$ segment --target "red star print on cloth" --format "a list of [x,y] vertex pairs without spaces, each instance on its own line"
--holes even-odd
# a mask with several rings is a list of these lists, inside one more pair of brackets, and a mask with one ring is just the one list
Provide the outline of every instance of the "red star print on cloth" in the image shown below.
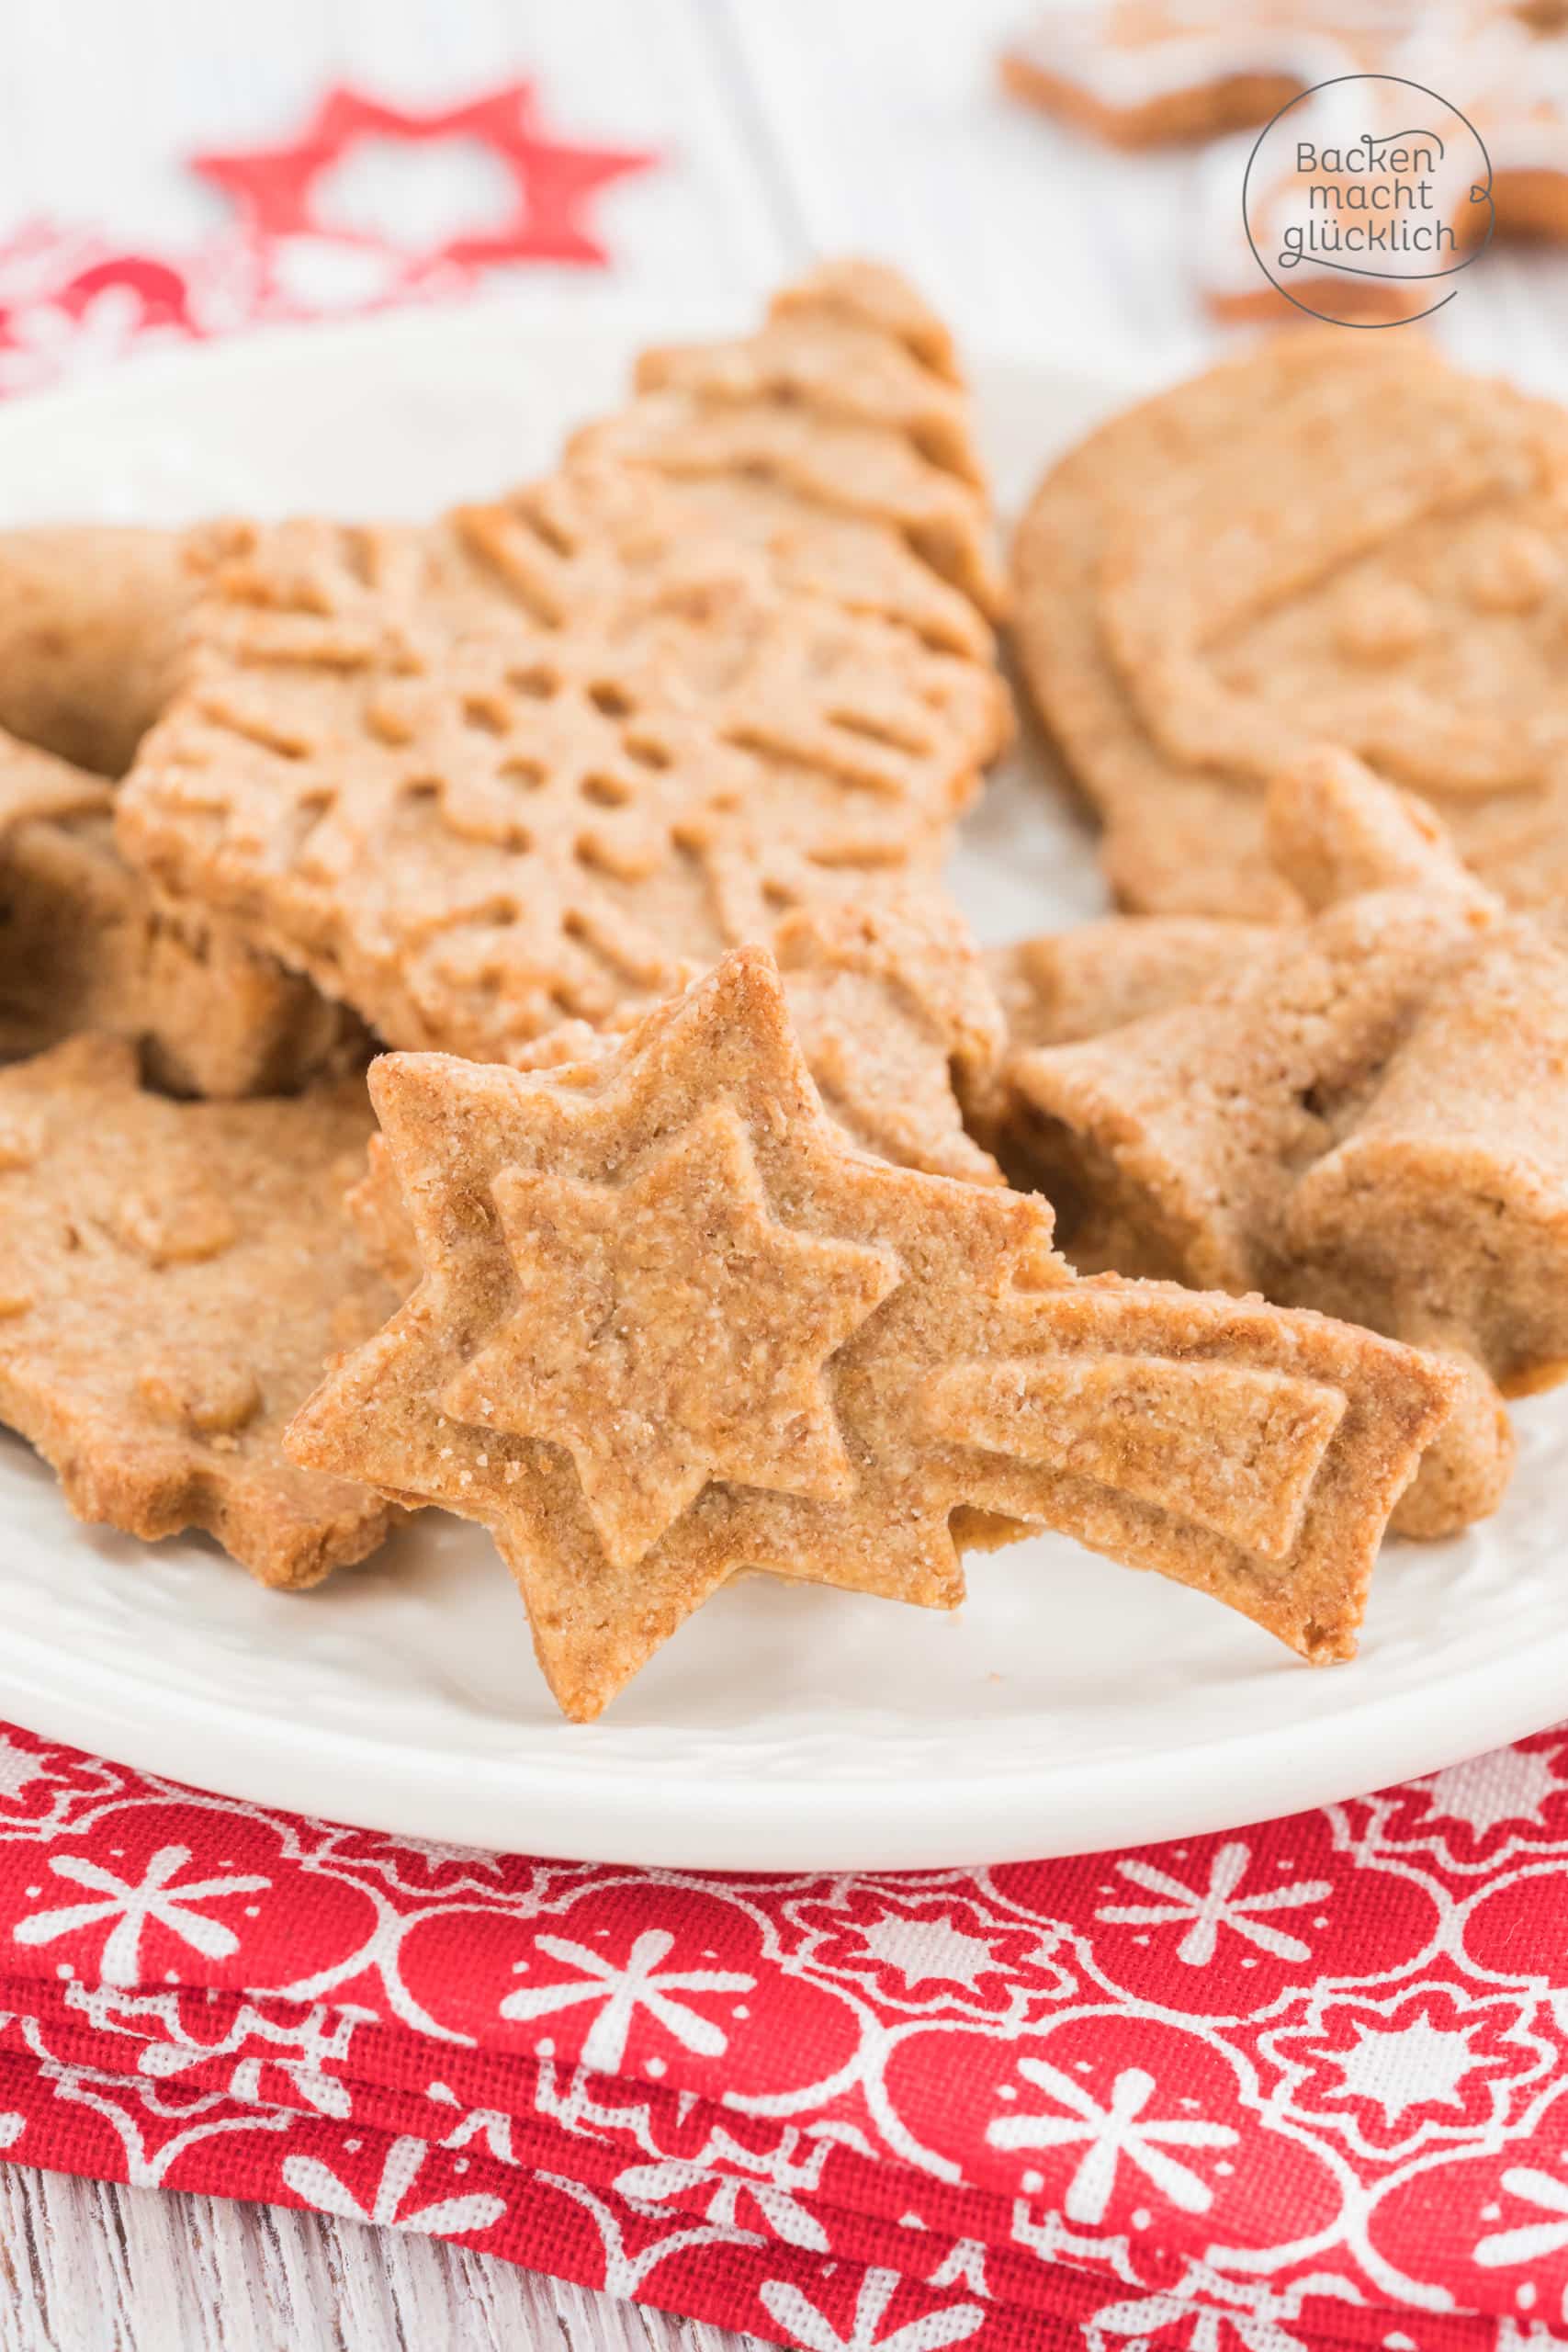
[[[141,348],[207,338],[256,324],[300,321],[462,295],[493,270],[532,265],[603,267],[611,257],[593,217],[598,197],[615,182],[657,164],[653,151],[565,138],[546,128],[534,83],[514,79],[462,104],[429,109],[400,109],[346,87],[333,88],[316,104],[298,133],[255,148],[167,159],[171,176],[187,168],[230,198],[231,217],[198,243],[163,252],[123,245],[109,221],[31,219],[0,231],[0,395],[39,390]],[[442,195],[463,194],[465,160],[500,187],[500,200],[456,220]],[[343,173],[351,178],[367,167],[368,213],[344,203]],[[454,165],[431,181],[428,166],[438,156]]]
[[521,261],[604,266],[609,254],[587,223],[592,200],[613,181],[650,167],[658,159],[649,151],[606,147],[553,138],[538,121],[533,84],[517,80],[465,104],[425,111],[401,110],[341,86],[327,93],[297,137],[274,146],[196,155],[190,167],[232,199],[247,234],[264,243],[290,237],[346,234],[339,224],[323,220],[319,207],[321,183],[357,147],[371,140],[422,147],[439,141],[468,141],[482,148],[499,164],[511,184],[515,200],[510,216],[493,228],[434,242],[420,258],[423,265],[472,272]]

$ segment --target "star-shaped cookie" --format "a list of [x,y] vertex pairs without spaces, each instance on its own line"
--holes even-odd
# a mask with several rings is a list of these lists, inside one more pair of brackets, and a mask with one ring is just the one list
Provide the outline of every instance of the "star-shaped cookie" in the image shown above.
[[1039,1200],[881,1163],[853,1145],[825,1112],[805,1063],[775,963],[761,947],[737,950],[600,1059],[534,1074],[436,1056],[394,1055],[374,1066],[372,1090],[424,1272],[408,1305],[309,1400],[288,1432],[294,1458],[408,1500],[439,1502],[488,1526],[523,1589],[545,1675],[568,1714],[592,1717],[698,1604],[739,1569],[755,1568],[929,1605],[953,1606],[962,1593],[959,1551],[1042,1523],[1220,1595],[1314,1658],[1348,1654],[1382,1523],[1454,1393],[1452,1374],[1405,1349],[1317,1317],[1150,1284],[1078,1283],[1052,1250],[1049,1213]]
[[[1281,773],[1267,801],[1272,854],[1315,912],[1308,922],[1250,930],[1203,986],[1171,989],[1162,1008],[1070,1043],[1038,1046],[1023,1040],[1004,1061],[999,1091],[1010,1110],[998,1148],[1047,1188],[1075,1261],[1309,1305],[1441,1351],[1464,1373],[1464,1396],[1395,1517],[1401,1532],[1444,1535],[1495,1510],[1507,1486],[1516,1448],[1503,1400],[1560,1381],[1568,1355],[1568,956],[1552,930],[1508,909],[1464,867],[1427,810],[1346,754],[1325,749]],[[1147,973],[1141,932],[1168,926],[1126,919],[1132,968]],[[1101,955],[1114,964],[1118,925],[1102,926]]]
[[[711,1480],[831,1499],[852,1493],[855,1478],[827,1396],[822,1368],[899,1279],[888,1255],[794,1229],[773,1217],[741,1121],[721,1102],[700,1116],[616,1187],[509,1167],[495,1175],[491,1192],[520,1293],[515,1313],[446,1385],[439,1404],[455,1419],[558,1443],[571,1454],[598,1536],[613,1566],[630,1566],[651,1547]],[[690,1218],[700,1215],[704,1247],[693,1251]]]
[[[910,902],[810,910],[786,918],[773,938],[793,1024],[823,1104],[848,1136],[878,1157],[898,1164],[986,1183],[1002,1182],[1001,1169],[965,1128],[964,1103],[992,1105],[1008,1033],[984,964],[957,910],[932,892]],[[420,1278],[417,1244],[383,1140],[377,1135],[345,1199],[369,1261],[405,1295]],[[594,1064],[615,1053],[636,1018],[626,1013],[599,1030],[579,1021],[563,1023],[515,1057],[519,1068],[560,1069],[573,1063]]]

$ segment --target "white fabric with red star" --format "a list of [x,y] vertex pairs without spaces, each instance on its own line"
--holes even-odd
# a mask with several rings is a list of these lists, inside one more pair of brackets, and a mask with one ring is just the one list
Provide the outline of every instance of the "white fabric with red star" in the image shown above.
[[422,110],[394,107],[345,88],[329,91],[288,140],[246,151],[192,154],[182,167],[225,198],[224,216],[209,233],[183,246],[150,251],[118,239],[108,225],[30,220],[0,242],[0,393],[39,389],[137,348],[189,343],[255,324],[294,323],[416,301],[457,299],[500,275],[536,264],[596,270],[610,258],[595,222],[596,198],[613,183],[655,166],[650,151],[574,141],[551,130],[531,83],[516,80],[467,103]]

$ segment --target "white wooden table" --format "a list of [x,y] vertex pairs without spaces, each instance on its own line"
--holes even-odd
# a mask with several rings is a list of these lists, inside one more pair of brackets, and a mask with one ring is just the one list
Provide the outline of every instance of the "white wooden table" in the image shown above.
[[[1191,162],[1181,157],[1123,162],[1040,123],[997,96],[992,60],[1016,0],[7,0],[0,74],[0,234],[27,217],[114,222],[117,235],[156,250],[198,238],[216,201],[175,167],[183,153],[265,143],[291,130],[326,84],[343,79],[405,106],[435,107],[520,74],[536,78],[554,126],[566,134],[661,150],[663,168],[605,197],[601,213],[623,284],[643,310],[723,309],[743,322],[763,288],[815,252],[860,250],[897,261],[916,277],[968,343],[1150,378],[1179,374],[1214,347],[1184,264],[1197,229]],[[0,2352],[175,2352],[220,2344],[229,2352],[431,2352],[562,2345],[570,2352],[722,2352],[740,2338],[588,2294],[442,2243],[304,2213],[123,2189],[0,2165]],[[1443,322],[1463,357],[1562,390],[1568,369],[1568,259],[1491,254]],[[566,291],[559,272],[536,272],[524,294],[546,305]]]

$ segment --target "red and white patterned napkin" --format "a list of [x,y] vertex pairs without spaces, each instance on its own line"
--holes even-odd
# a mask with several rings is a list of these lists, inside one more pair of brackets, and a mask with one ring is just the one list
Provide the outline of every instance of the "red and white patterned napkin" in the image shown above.
[[538,1861],[417,1844],[203,1794],[9,1730],[0,1734],[0,2144],[10,2159],[144,2185],[292,2203],[447,2236],[556,2276],[822,2352],[1014,2352],[1083,2336],[1091,2351],[1231,2352],[1348,2345],[1376,2352],[1451,2352],[1559,2325],[1568,2286],[1568,1734],[1555,1732],[1401,1790],[1247,1831],[1116,1855],[978,1871],[746,1879]]

